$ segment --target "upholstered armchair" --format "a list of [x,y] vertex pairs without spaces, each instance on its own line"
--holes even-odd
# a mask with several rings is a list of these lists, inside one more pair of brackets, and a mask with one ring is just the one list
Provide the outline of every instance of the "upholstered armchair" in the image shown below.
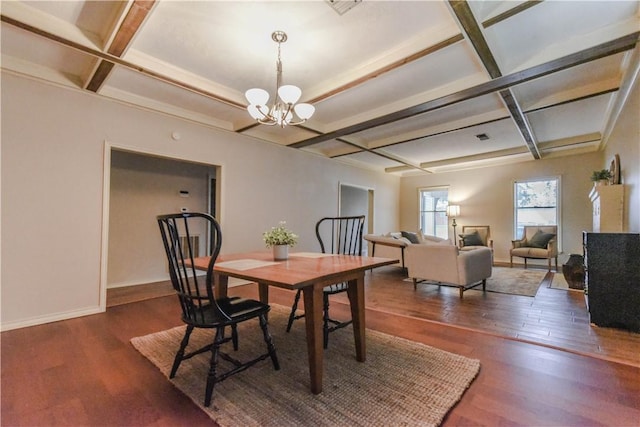
[[556,272],[558,269],[557,230],[557,226],[524,226],[523,237],[518,240],[512,240],[512,248],[510,251],[510,266],[513,267],[513,256],[524,258],[524,262],[525,270],[527,267],[527,259],[548,259],[548,270],[551,271],[551,259],[555,259],[555,264]]
[[458,247],[452,244],[437,244],[433,245],[409,245],[406,249],[406,264],[409,277],[413,279],[414,289],[417,289],[418,280],[422,279],[434,282],[438,284],[458,287],[461,299],[465,290],[482,284],[485,291],[487,277],[491,277],[492,271],[492,254],[490,249],[486,247],[481,247],[477,249],[468,251],[459,251]]
[[459,236],[459,249],[462,251],[467,251],[479,248],[480,247],[489,247],[493,252],[493,241],[490,237],[490,226],[462,226],[462,232]]

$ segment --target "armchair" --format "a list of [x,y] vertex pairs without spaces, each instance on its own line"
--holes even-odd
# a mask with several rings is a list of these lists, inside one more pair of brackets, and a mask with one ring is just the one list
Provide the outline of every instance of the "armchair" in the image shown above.
[[527,259],[548,259],[548,270],[551,271],[551,259],[554,258],[556,271],[558,270],[557,231],[557,226],[524,226],[523,237],[518,240],[512,240],[512,248],[510,251],[510,266],[513,267],[513,256],[524,258],[524,262],[525,270],[527,267]]
[[418,278],[437,282],[442,285],[455,286],[459,288],[459,295],[462,299],[464,291],[482,284],[484,291],[486,287],[486,279],[492,276],[492,251],[487,247],[481,247],[477,249],[468,251],[461,251],[454,245],[411,245],[406,248],[406,263],[409,277],[413,278],[414,289],[417,289]]
[[490,226],[462,226],[462,234],[459,235],[459,249],[462,251],[467,251],[479,248],[480,247],[489,247],[493,252],[493,241],[490,237]]

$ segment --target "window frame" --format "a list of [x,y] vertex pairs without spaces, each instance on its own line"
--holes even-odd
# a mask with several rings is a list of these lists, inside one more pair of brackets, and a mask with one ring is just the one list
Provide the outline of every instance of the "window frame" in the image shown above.
[[[418,198],[418,229],[424,234],[430,234],[425,231],[425,224],[423,223],[424,213],[427,212],[431,212],[435,214],[441,213],[445,219],[446,236],[438,236],[437,232],[438,228],[436,217],[436,214],[434,217],[433,229],[435,230],[435,235],[449,240],[449,225],[448,218],[446,215],[446,208],[449,204],[450,186],[431,186],[427,187],[422,187],[418,188],[417,196]],[[437,210],[435,207],[434,210],[423,210],[423,192],[446,192],[446,204],[442,210]]]

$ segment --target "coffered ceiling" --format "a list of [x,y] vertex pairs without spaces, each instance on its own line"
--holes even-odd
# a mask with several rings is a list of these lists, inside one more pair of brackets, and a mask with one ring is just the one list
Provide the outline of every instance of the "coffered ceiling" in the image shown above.
[[[265,141],[315,153],[363,167],[396,174],[430,173],[601,150],[627,97],[639,95],[630,90],[639,73],[640,14],[638,1],[302,1],[6,1],[1,2],[2,69],[168,114]],[[317,107],[314,116],[302,125],[283,128],[256,124],[246,111],[245,90],[257,86],[274,92],[276,73],[277,44],[270,39],[273,30],[285,30],[289,39],[281,47],[284,83],[301,87],[302,100]]]

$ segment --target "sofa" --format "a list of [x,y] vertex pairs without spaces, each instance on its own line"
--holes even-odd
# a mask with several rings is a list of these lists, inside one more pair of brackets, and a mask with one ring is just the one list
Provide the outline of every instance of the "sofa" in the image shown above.
[[406,269],[405,256],[406,248],[411,245],[452,245],[450,240],[428,235],[424,235],[419,232],[414,232],[401,231],[397,232],[392,232],[380,235],[370,234],[365,235],[364,239],[372,244],[371,256],[387,258],[393,258],[398,259],[401,267]]
[[486,290],[486,279],[492,276],[492,250],[487,247],[479,247],[473,250],[460,251],[458,247],[452,244],[420,245],[407,245],[406,252],[406,263],[408,275],[413,281],[415,290],[420,279],[435,282],[439,285],[455,286],[459,288],[459,295],[462,299],[464,291],[482,284],[484,290]]

